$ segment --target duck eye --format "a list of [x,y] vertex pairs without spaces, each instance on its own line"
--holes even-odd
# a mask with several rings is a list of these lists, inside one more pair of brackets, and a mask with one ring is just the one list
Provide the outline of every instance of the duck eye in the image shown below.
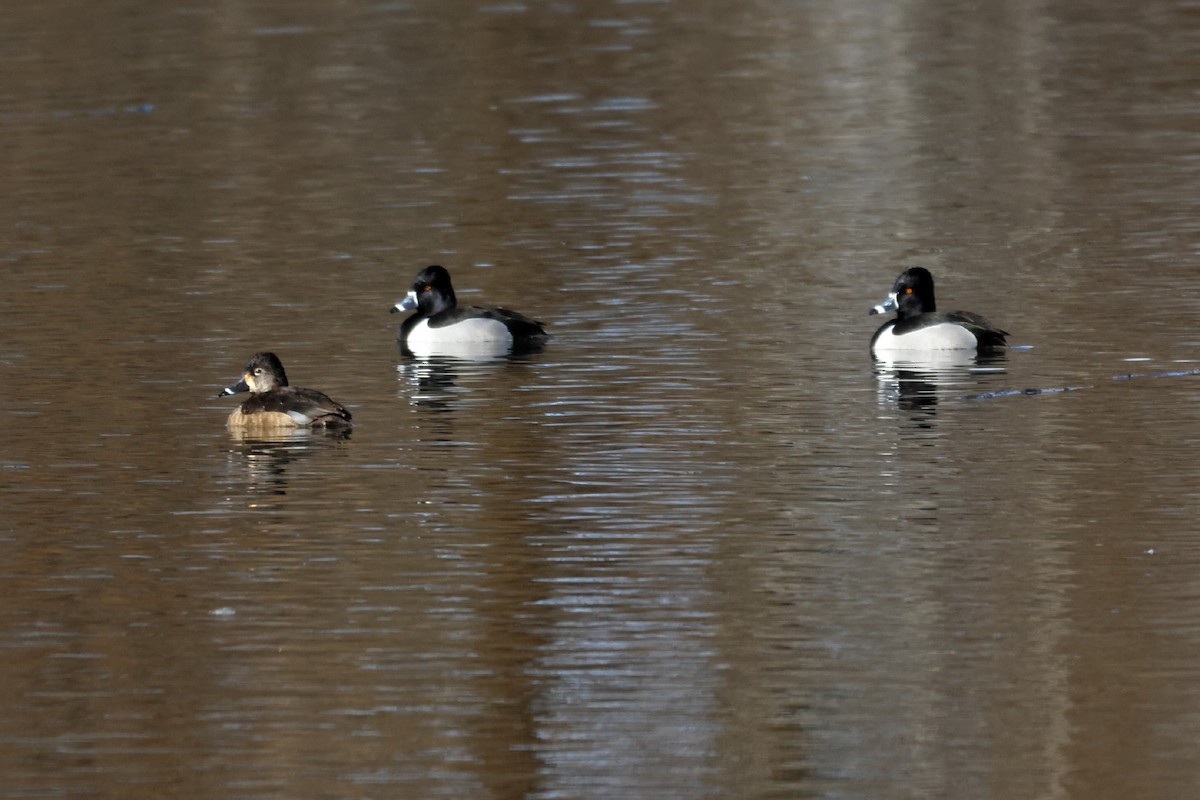
[[425,292],[429,292],[432,290],[432,286],[429,284],[427,284],[422,287],[422,291]]
[[912,287],[905,287],[904,292],[904,294],[908,295],[913,293],[913,291]]

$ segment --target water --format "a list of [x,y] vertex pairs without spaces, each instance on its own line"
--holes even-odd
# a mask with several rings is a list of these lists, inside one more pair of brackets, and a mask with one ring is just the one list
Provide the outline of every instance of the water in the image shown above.
[[[560,3],[265,3],[250,7],[106,2],[11,9],[0,45],[0,129],[5,139],[0,356],[8,422],[1,452],[0,797],[1187,798],[1200,782],[1192,751],[1200,727],[1196,435],[1197,192],[1194,9],[1182,3],[811,4],[764,0],[735,4],[582,0]],[[389,307],[428,263],[448,265],[462,301],[505,304],[546,322],[554,337],[543,353],[493,361],[402,360]],[[943,306],[984,312],[1020,346],[987,363],[873,365],[866,352],[877,304],[905,264],[933,270]],[[354,412],[353,432],[244,439],[222,427],[234,400],[214,396],[261,349],[278,352],[294,384],[322,389]]]

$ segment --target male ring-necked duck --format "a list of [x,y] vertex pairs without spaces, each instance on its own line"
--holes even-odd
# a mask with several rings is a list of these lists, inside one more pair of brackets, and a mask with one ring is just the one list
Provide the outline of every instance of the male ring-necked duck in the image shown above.
[[912,267],[900,274],[887,298],[868,313],[880,314],[895,310],[896,318],[885,323],[877,330],[871,340],[871,351],[874,355],[901,352],[953,350],[988,350],[1005,346],[1007,333],[995,327],[982,316],[964,311],[937,312],[934,294],[934,282],[931,273],[922,267]]
[[405,297],[390,309],[391,313],[416,309],[399,327],[397,339],[403,351],[416,355],[502,354],[509,351],[533,349],[543,344],[548,335],[542,324],[517,312],[497,307],[458,306],[449,273],[444,267],[433,265],[421,271]]
[[222,390],[218,396],[226,396],[248,391],[252,395],[228,416],[227,425],[232,428],[263,428],[280,429],[329,426],[350,426],[351,413],[320,391],[289,386],[283,366],[274,353],[261,351],[250,359],[239,382]]

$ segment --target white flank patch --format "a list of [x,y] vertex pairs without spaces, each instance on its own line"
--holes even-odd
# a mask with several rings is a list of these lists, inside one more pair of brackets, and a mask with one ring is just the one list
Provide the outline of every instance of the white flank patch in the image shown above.
[[976,364],[977,350],[925,350],[921,351],[907,350],[878,351],[873,352],[877,365],[885,371],[909,370],[925,373],[922,378],[936,385],[940,382],[934,378],[940,373],[951,375],[960,380],[966,374],[963,369],[972,367]]
[[917,331],[897,336],[893,333],[894,327],[887,330],[875,341],[872,349],[875,354],[923,351],[964,350],[976,350],[978,345],[975,335],[970,331],[957,324],[946,322],[923,328]]
[[443,355],[499,355],[510,351],[514,340],[505,324],[498,320],[483,318],[472,318],[445,327],[430,328],[427,320],[422,320],[407,335],[407,348],[418,356]]

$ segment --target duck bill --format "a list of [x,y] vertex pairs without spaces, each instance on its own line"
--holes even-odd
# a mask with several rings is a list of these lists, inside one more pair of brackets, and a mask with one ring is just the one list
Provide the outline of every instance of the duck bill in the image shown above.
[[895,311],[898,308],[897,295],[893,292],[881,303],[875,306],[869,311],[869,315],[883,314],[891,311]]
[[390,313],[394,313],[402,311],[412,310],[417,308],[418,304],[416,292],[410,290],[404,298],[398,302],[390,309]]
[[234,394],[251,391],[246,381],[243,379],[237,383],[225,388],[219,392],[218,397],[234,395]]

